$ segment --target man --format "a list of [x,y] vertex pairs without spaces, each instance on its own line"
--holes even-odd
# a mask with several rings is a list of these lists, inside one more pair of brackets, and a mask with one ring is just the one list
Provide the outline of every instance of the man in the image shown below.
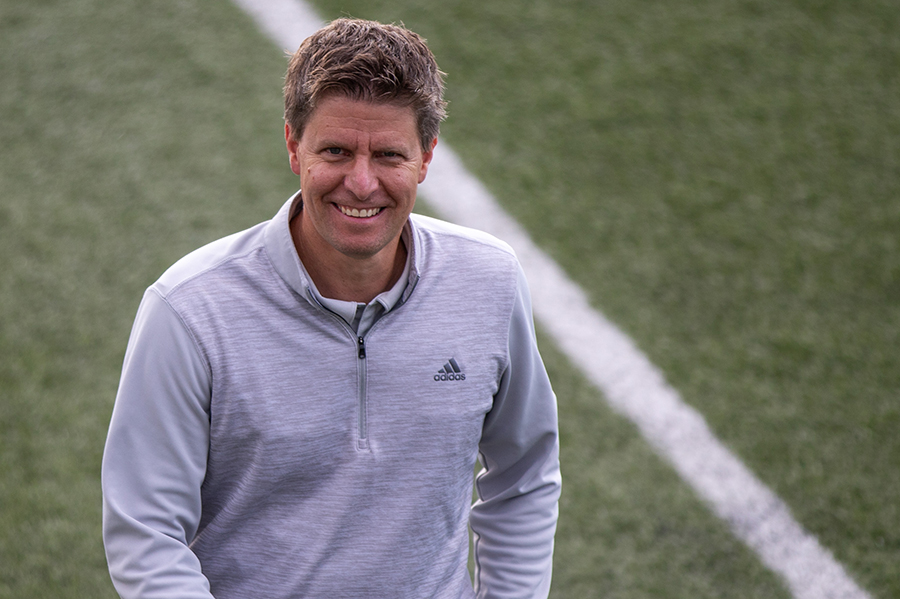
[[[411,214],[418,184],[425,178],[444,113],[441,73],[422,38],[404,28],[341,18],[307,39],[291,60],[285,84],[285,137],[291,166],[302,188],[270,221],[201,248],[176,263],[145,293],[129,342],[103,461],[104,535],[111,577],[123,598],[466,598],[547,597],[560,483],[555,399],[537,350],[525,280],[510,248],[488,235]],[[475,587],[467,574],[468,525],[474,530]],[[475,459],[484,466],[475,484],[480,499],[470,509]]]

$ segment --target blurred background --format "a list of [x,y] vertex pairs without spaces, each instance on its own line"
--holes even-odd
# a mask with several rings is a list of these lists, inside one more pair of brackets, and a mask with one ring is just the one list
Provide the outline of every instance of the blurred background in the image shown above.
[[[447,77],[450,116],[441,137],[587,293],[593,304],[632,337],[687,402],[702,413],[717,436],[789,505],[796,519],[837,557],[852,577],[876,599],[900,597],[900,118],[900,10],[889,0],[622,0],[446,1],[318,0],[312,4],[325,19],[348,15],[402,23],[426,37]],[[113,598],[100,537],[100,460],[128,334],[143,291],[176,259],[202,244],[271,217],[297,185],[283,150],[281,83],[287,59],[229,0],[0,0],[0,598]],[[789,597],[787,590],[648,446],[631,424],[609,410],[601,397],[543,335],[541,346],[559,397],[564,481],[553,598]]]

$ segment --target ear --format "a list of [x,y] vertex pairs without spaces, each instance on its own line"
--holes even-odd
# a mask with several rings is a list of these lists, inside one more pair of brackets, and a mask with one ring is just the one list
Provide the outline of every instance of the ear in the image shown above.
[[285,140],[288,152],[291,169],[293,173],[299,176],[301,173],[301,169],[299,157],[299,139],[296,138],[289,124],[285,123]]
[[430,149],[423,153],[422,161],[422,165],[420,171],[418,181],[420,184],[426,179],[427,171],[434,154],[434,149],[437,143],[437,138],[434,138],[430,145]]

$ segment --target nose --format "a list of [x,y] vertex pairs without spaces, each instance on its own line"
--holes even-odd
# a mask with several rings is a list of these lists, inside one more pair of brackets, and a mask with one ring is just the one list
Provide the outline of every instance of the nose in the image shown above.
[[359,156],[350,164],[350,171],[345,175],[344,186],[360,200],[365,200],[378,188],[379,182],[373,166],[367,158]]

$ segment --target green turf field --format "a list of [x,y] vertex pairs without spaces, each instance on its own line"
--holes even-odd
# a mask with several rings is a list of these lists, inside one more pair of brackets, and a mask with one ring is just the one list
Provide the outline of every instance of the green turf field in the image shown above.
[[[315,4],[326,18],[345,14],[404,22],[427,37],[448,77],[450,112],[443,138],[607,315],[629,333],[726,443],[789,504],[798,520],[837,556],[858,583],[879,599],[900,595],[900,186],[900,12],[888,1],[524,2],[320,1]],[[0,522],[0,597],[113,598],[99,537],[99,461],[127,337],[141,293],[170,263],[196,246],[269,217],[294,188],[282,143],[280,89],[285,57],[228,1],[0,0]],[[627,423],[607,410],[601,397],[545,341],[544,352],[560,398],[564,482],[553,597],[787,597],[778,580],[716,520]]]

